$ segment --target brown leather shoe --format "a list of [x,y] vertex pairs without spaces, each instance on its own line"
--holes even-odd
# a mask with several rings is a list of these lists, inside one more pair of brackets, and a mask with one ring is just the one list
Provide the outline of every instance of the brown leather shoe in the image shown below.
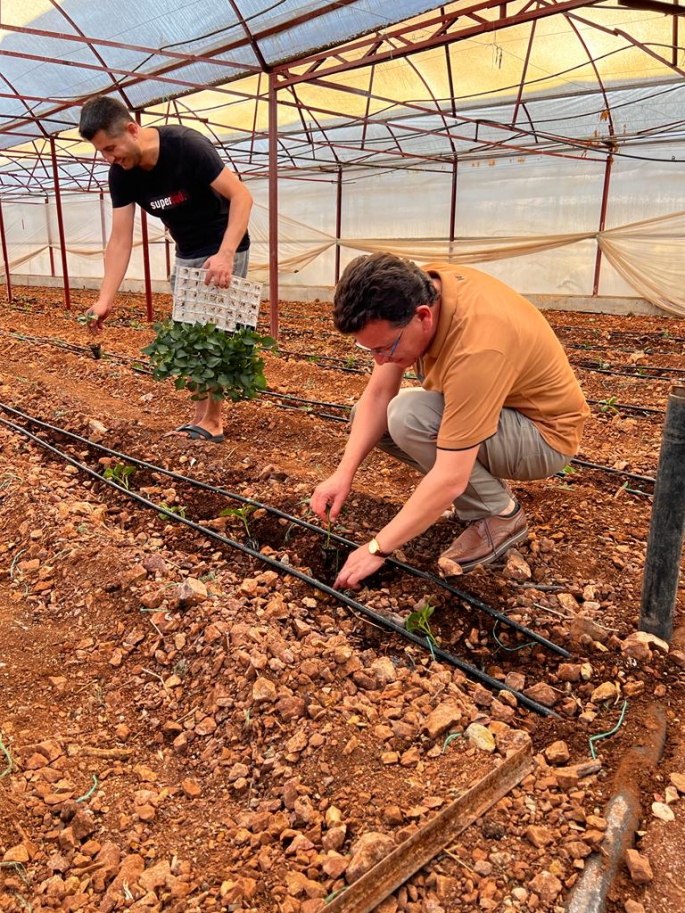
[[514,516],[507,518],[494,516],[472,521],[467,528],[440,556],[438,563],[443,575],[448,576],[469,573],[478,565],[492,562],[515,544],[526,539],[528,535],[527,518],[520,507]]

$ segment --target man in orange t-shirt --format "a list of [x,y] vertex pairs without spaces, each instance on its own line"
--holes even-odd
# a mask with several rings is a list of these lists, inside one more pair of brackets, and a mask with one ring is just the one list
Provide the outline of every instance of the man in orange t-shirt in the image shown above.
[[[531,303],[500,281],[471,268],[437,263],[422,268],[388,253],[358,258],[348,265],[335,291],[334,318],[338,331],[354,335],[358,346],[372,353],[376,364],[369,382],[355,410],[349,439],[338,469],[313,492],[311,506],[318,515],[335,520],[349,493],[356,470],[375,445],[416,468],[425,476],[397,515],[367,544],[352,552],[337,578],[336,586],[358,588],[361,581],[379,568],[388,555],[431,526],[451,504],[468,527],[439,558],[444,574],[466,573],[493,560],[529,535],[525,514],[502,479],[528,480],[548,477],[561,470],[578,450],[582,429],[589,410],[562,347],[546,320]],[[423,386],[400,390],[405,370],[414,365]]]

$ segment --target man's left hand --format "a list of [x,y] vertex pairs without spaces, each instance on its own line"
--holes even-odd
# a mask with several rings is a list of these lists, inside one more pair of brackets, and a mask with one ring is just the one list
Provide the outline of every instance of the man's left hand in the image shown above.
[[220,251],[206,260],[203,266],[208,272],[205,278],[205,283],[209,285],[212,281],[216,287],[225,288],[229,286],[232,277],[234,258],[233,254],[228,253],[224,253]]
[[335,580],[334,587],[338,589],[350,588],[355,589],[360,589],[360,582],[378,570],[383,564],[385,559],[370,554],[367,544],[358,548],[350,554],[345,564]]

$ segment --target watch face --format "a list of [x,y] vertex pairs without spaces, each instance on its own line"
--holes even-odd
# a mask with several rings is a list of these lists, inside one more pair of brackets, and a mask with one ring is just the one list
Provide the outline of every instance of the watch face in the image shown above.
[[380,550],[378,542],[374,538],[369,544],[369,551],[373,556]]

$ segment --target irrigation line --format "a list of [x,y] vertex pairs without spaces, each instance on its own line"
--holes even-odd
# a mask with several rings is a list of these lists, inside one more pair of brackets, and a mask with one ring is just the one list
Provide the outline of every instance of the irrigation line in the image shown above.
[[554,330],[560,329],[578,332],[590,332],[596,334],[605,332],[612,336],[627,336],[640,339],[656,338],[665,339],[681,342],[685,342],[685,337],[673,336],[663,331],[649,331],[645,332],[607,329],[609,330],[603,330],[593,327],[583,327],[567,325],[552,325]]
[[[646,374],[635,371],[617,370],[604,368],[590,364],[577,362],[569,362],[572,366],[579,369],[607,375],[629,377],[642,380],[651,380],[656,381],[671,382],[672,378],[669,376],[662,376],[651,374]],[[657,370],[665,372],[669,371],[674,374],[678,374],[685,373],[685,369],[676,369],[667,367],[643,366],[652,370]]]
[[609,467],[580,459],[574,458],[569,461],[573,464],[586,468],[598,470],[613,474],[618,474],[638,481],[653,484],[657,481],[654,477],[637,474]]
[[[322,592],[373,621],[377,625],[387,629],[423,649],[427,650],[427,641],[359,602],[295,568],[291,567],[264,554],[183,517],[133,491],[129,490],[110,479],[105,479],[96,471],[74,459],[21,426],[0,416],[0,424],[25,437],[44,449],[88,475],[156,513],[163,513],[170,519],[270,566],[280,574],[291,576]],[[502,682],[495,679],[473,666],[439,647],[432,645],[431,653],[436,657],[461,670],[468,677],[495,691],[505,690],[513,694],[521,705],[543,716],[559,718],[555,712]]]
[[628,411],[640,414],[649,415],[665,415],[665,410],[652,407],[640,406],[615,402],[609,402],[606,400],[598,400],[586,398],[586,402],[591,405],[597,405],[601,407],[599,411],[604,414],[608,414],[617,413],[623,411]]
[[[177,473],[95,443],[81,436],[37,419],[0,402],[0,408],[43,428],[63,435],[81,443],[122,460],[209,492],[264,510],[280,518],[353,549],[357,548],[358,544],[326,530],[301,518],[296,517],[272,506],[244,496]],[[413,576],[431,583],[446,591],[503,624],[546,647],[564,658],[570,658],[570,653],[553,642],[520,624],[477,598],[452,586],[441,578],[393,558],[389,558],[387,563]],[[103,480],[102,476],[96,473],[98,479]]]

